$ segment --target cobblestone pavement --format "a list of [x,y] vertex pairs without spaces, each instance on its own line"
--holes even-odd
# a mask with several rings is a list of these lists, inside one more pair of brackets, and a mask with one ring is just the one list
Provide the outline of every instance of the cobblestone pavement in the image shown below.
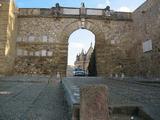
[[52,80],[51,78],[48,82],[49,77],[40,77],[36,76],[32,77],[24,76],[12,76],[14,77],[9,77],[1,78],[0,83],[0,120],[68,120],[68,108],[66,102],[64,98],[64,92],[62,87],[56,79]]
[[[11,77],[1,77],[0,80],[0,120],[68,120],[68,107],[64,98],[64,92],[62,87],[56,79],[45,76],[13,76]],[[155,120],[159,120],[160,116],[160,84],[139,83],[137,82],[122,80],[114,80],[108,79],[98,80],[102,78],[81,78],[77,77],[76,80],[69,77],[69,83],[75,90],[82,85],[91,84],[106,84],[109,89],[109,104],[112,106],[122,106],[120,105],[129,106],[142,106],[146,112],[152,116]],[[125,120],[129,119],[127,117]]]
[[[122,80],[115,80],[103,78],[88,78],[78,77],[76,78],[68,78],[66,79],[69,84],[67,85],[70,85],[73,93],[72,92],[73,96],[75,93],[75,97],[78,98],[77,92],[77,88],[78,88],[81,86],[89,84],[105,84],[108,86],[109,90],[109,102],[110,106],[138,106],[143,107],[143,110],[147,113],[155,120],[160,120],[160,84],[156,84],[140,83],[132,81]],[[78,103],[80,101],[77,99],[76,99]]]

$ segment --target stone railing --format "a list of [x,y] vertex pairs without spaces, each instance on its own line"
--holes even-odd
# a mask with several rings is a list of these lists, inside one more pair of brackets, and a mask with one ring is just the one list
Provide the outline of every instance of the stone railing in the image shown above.
[[59,17],[76,18],[80,18],[97,19],[103,19],[120,20],[132,20],[132,13],[126,12],[118,12],[110,10],[108,11],[105,9],[86,8],[78,8],[66,7],[62,7],[56,8],[58,7],[54,7],[50,9],[44,8],[20,8],[19,11],[18,16],[21,17],[39,17]]

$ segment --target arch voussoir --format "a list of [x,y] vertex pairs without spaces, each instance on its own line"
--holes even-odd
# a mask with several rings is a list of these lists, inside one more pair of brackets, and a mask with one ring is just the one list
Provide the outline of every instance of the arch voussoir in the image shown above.
[[[104,54],[105,56],[105,43],[104,45],[105,41],[105,36],[101,29],[102,28],[98,26],[98,25],[93,22],[87,21],[85,21],[85,26],[83,26],[85,30],[86,29],[90,31],[95,34],[96,38],[95,43],[96,43],[95,47],[97,52],[96,51],[97,57],[96,55],[97,63],[97,70],[99,76],[100,74],[100,76],[105,74],[104,71],[105,59]],[[62,34],[60,36],[60,41],[63,45],[64,44],[68,43],[68,38],[70,37],[71,33],[72,33],[76,30],[80,28],[80,22],[81,21],[77,20],[74,22],[70,23],[66,25],[62,31]],[[64,66],[63,64],[62,66],[62,62],[60,63],[61,68],[58,69],[61,70],[63,74],[66,72],[67,63],[68,47],[67,45],[67,47],[63,47],[63,52],[59,52],[61,56],[58,58],[60,58],[59,61],[62,61],[63,61]],[[62,50],[61,48],[58,50]],[[62,57],[63,59],[63,60],[61,59]]]

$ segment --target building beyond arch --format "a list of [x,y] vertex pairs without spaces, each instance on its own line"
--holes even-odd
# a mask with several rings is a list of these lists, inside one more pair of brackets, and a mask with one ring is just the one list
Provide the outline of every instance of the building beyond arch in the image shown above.
[[75,67],[78,68],[82,69],[83,70],[87,73],[88,73],[88,68],[90,60],[92,54],[94,49],[92,45],[92,42],[88,50],[86,51],[88,52],[84,52],[83,48],[81,52],[82,53],[77,54],[76,59],[76,61],[74,63]]

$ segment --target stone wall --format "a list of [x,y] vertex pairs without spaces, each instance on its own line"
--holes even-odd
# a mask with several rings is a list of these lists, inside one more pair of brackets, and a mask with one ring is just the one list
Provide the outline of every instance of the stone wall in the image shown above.
[[[111,55],[105,55],[109,58],[108,59],[110,67],[106,68],[110,70],[110,74],[115,75],[115,74],[120,75],[124,74],[128,76],[133,76],[154,77],[159,77],[160,75],[160,33],[160,14],[159,16],[160,8],[160,1],[158,0],[147,0],[147,1],[134,11],[132,14],[133,21],[129,23],[122,22],[122,23],[118,22],[120,24],[116,25],[116,24],[111,26],[116,28],[112,29],[118,32],[111,31],[111,36],[115,36],[110,38],[112,45],[110,45],[111,49],[110,50],[106,47],[106,51],[110,51],[111,50]],[[116,46],[114,39],[118,37],[118,43]],[[118,36],[117,35],[117,33],[122,33]],[[149,50],[151,46],[152,50]],[[151,40],[151,45],[147,43],[150,43]],[[123,23],[126,24],[127,25],[123,25]]]
[[[52,17],[51,18],[41,17],[34,17],[36,16],[29,17],[19,16],[18,21],[18,28],[17,45],[16,70],[17,73],[20,73],[21,70],[19,69],[26,68],[23,65],[27,66],[27,62],[26,64],[25,61],[30,61],[32,64],[34,60],[35,62],[35,57],[41,61],[40,59],[45,57],[48,55],[42,55],[43,50],[44,51],[48,51],[54,55],[49,56],[52,60],[45,66],[52,66],[48,68],[57,69],[56,71],[60,71],[63,75],[66,73],[67,64],[68,46],[68,40],[71,33],[78,29],[79,29],[79,24],[81,23],[81,19],[73,18],[62,18],[57,20]],[[117,62],[112,59],[117,59],[115,55],[114,57],[116,58],[111,58],[114,54],[113,52],[116,48],[118,52],[117,45],[122,42],[123,39],[128,33],[131,29],[132,25],[132,21],[124,21],[126,20],[118,21],[98,20],[86,19],[84,25],[84,27],[92,32],[96,35],[96,46],[95,44],[97,55],[96,53],[97,59],[97,64],[99,75],[102,74],[104,75],[114,71],[110,69],[105,70],[109,67],[115,69],[118,65],[119,67],[119,60],[117,64]],[[20,61],[22,57],[24,58],[25,56],[24,63],[22,65]],[[36,66],[43,63],[39,62],[38,63],[34,63],[34,65],[32,66]],[[40,56],[36,55],[36,53],[41,51]],[[26,73],[34,73],[29,71],[31,70],[31,69],[27,69],[30,70]],[[41,72],[38,73],[43,73],[43,67]],[[58,68],[53,68],[53,66],[57,67]],[[106,66],[106,62],[108,63]],[[17,52],[22,52],[20,53]],[[107,56],[106,58],[104,57]],[[32,70],[35,71],[37,70]]]
[[15,72],[19,74],[21,73],[30,74],[51,74],[55,68],[55,57],[56,51],[57,33],[58,31],[56,27],[57,27],[54,19],[50,18],[36,18],[32,17],[34,18],[18,18],[18,32],[16,44],[17,45],[16,50],[17,50],[16,59],[15,64],[16,62],[15,68]]
[[0,13],[0,28],[1,26],[0,33],[0,73],[3,74],[8,74],[13,73],[14,60],[15,56],[15,45],[16,29],[16,14],[15,16],[16,7],[13,0],[10,0],[6,1],[2,0],[1,2]]
[[[132,34],[132,39],[128,41],[130,43],[128,44],[127,45],[127,51],[128,57],[132,60],[128,61],[131,64],[127,65],[126,70],[128,70],[128,74],[131,75],[146,76],[155,77],[159,77],[160,75],[160,30],[160,5],[160,1],[158,0],[147,0],[147,1],[136,10],[135,10],[133,14],[133,18],[134,28]],[[144,46],[145,42],[151,40],[152,44],[151,43],[152,49],[153,50],[144,51],[144,47],[145,49],[147,48],[148,49],[146,45]]]
[[[131,21],[111,21],[109,25],[109,26],[105,28],[105,30],[107,30],[105,36],[106,34],[106,41],[105,50],[106,48],[105,57],[106,66],[105,68],[106,74],[107,76],[112,75],[118,74],[120,75],[125,72],[124,67],[125,69],[126,64],[128,64],[128,59],[126,53],[126,49],[125,49],[127,45],[126,42],[130,40],[131,33],[133,30],[133,22]],[[108,31],[107,29],[108,27],[109,27]]]
[[0,29],[1,27],[0,32],[0,69],[1,67],[0,72],[1,74],[5,73],[5,67],[4,63],[5,59],[5,49],[7,34],[6,30],[7,32],[7,26],[8,22],[5,21],[8,21],[9,4],[10,3],[2,2],[1,0],[1,5],[0,10],[1,14],[0,12]]

